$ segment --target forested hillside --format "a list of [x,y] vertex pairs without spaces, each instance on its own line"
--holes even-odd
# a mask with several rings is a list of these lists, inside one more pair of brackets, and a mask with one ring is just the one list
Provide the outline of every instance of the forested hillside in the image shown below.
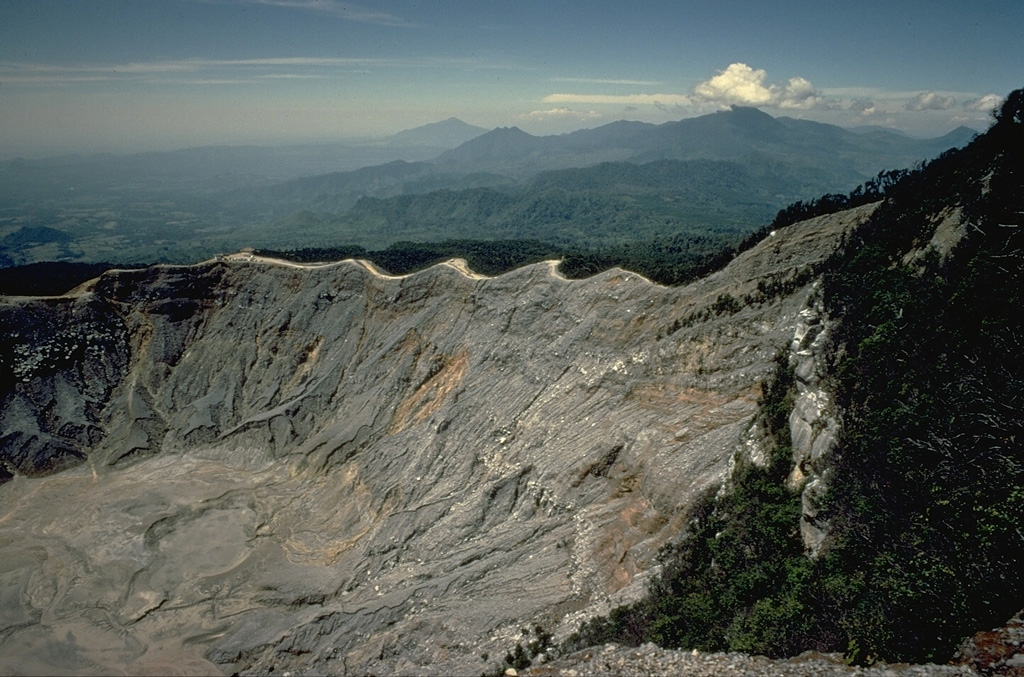
[[525,185],[444,190],[359,199],[349,210],[334,214],[317,211],[331,208],[334,193],[327,192],[316,200],[310,213],[292,216],[292,226],[321,233],[324,239],[376,248],[399,241],[437,241],[447,239],[535,239],[562,246],[594,249],[631,241],[684,234],[744,236],[789,202],[820,193],[819,187],[837,184],[812,178],[790,166],[759,163],[756,167],[734,162],[665,160],[638,165],[626,162],[608,163],[586,168],[544,172]]
[[[399,242],[531,239],[590,252],[635,241],[674,239],[684,236],[742,239],[786,205],[827,193],[844,193],[882,170],[909,166],[968,140],[974,132],[963,127],[937,139],[913,139],[885,132],[859,134],[831,125],[774,117],[755,109],[740,107],[660,125],[623,121],[559,136],[535,137],[516,129],[495,129],[430,160],[419,146],[360,147],[206,148],[128,156],[95,156],[0,162],[0,268],[43,261],[141,263],[190,263],[242,248],[362,247],[378,251]],[[351,163],[367,157],[392,157],[392,162]],[[428,137],[453,125],[421,130]],[[456,123],[457,136],[475,132]],[[333,166],[340,168],[325,174],[311,168]]]
[[[560,260],[559,273],[571,279],[581,279],[618,267],[638,273],[659,284],[676,285],[691,281],[727,263],[741,244],[737,238],[723,235],[679,235],[672,237],[636,241],[620,245],[591,250],[560,246],[536,240],[447,240],[439,242],[397,242],[382,250],[369,251],[361,247],[309,248],[290,250],[257,249],[261,255],[307,263],[359,258],[370,261],[387,273],[401,275],[421,270],[452,258],[464,258],[473,271],[486,275],[498,275],[532,263],[548,260]],[[0,291],[4,279],[0,276]]]
[[[687,534],[665,554],[665,569],[643,600],[583,626],[572,647],[611,641],[713,650],[730,649],[780,656],[811,649],[846,652],[850,661],[947,661],[965,635],[1003,623],[1024,606],[1024,370],[1021,360],[1024,277],[1024,157],[1024,89],[1010,94],[991,129],[964,149],[949,151],[922,169],[897,177],[872,217],[823,268],[823,302],[831,333],[823,354],[823,385],[831,392],[840,426],[837,446],[826,461],[828,487],[814,521],[828,533],[823,547],[810,558],[801,539],[802,486],[794,486],[789,416],[795,391],[793,368],[785,354],[762,399],[762,425],[771,448],[766,465],[740,457],[727,490],[706,500],[694,511]],[[959,222],[965,231],[952,251],[942,225]],[[790,216],[823,208],[818,203],[792,210]]]

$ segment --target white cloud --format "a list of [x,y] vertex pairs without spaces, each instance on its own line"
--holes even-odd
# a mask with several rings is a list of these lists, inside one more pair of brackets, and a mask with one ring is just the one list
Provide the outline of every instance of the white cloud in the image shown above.
[[1003,97],[996,94],[988,94],[978,98],[965,101],[963,105],[964,109],[968,111],[988,113],[992,111],[1003,103]]
[[262,74],[257,77],[261,79],[280,80],[302,80],[323,79],[324,75],[313,74],[281,73],[275,74]]
[[796,109],[807,110],[821,107],[827,104],[818,90],[807,80],[801,77],[795,77],[790,79],[784,88],[776,105],[783,109]]
[[394,63],[394,60],[369,58],[292,57],[271,57],[269,58],[234,59],[187,59],[171,61],[132,63],[122,66],[114,66],[115,70],[124,70],[128,72],[143,72],[147,73],[181,71],[193,71],[220,68],[243,67],[344,67],[348,66],[383,65]]
[[624,79],[610,79],[588,78],[559,77],[550,79],[554,82],[565,82],[591,84],[606,84],[636,86],[656,86],[662,84],[657,81],[634,80]]
[[784,109],[795,109],[806,110],[828,106],[827,102],[818,90],[807,79],[800,77],[791,77],[785,85],[767,83],[767,72],[762,69],[754,69],[743,63],[733,63],[710,79],[697,85],[694,89],[694,94],[704,101],[724,106],[731,105],[763,106]]
[[946,110],[953,107],[956,103],[955,97],[950,96],[946,96],[933,92],[921,92],[908,103],[906,105],[907,110],[915,111],[936,110]]
[[875,114],[877,111],[874,102],[869,99],[854,99],[849,105],[849,110],[856,112],[859,116],[869,116]]
[[105,82],[113,79],[106,76],[76,76],[68,75],[64,76],[54,75],[7,75],[0,72],[0,82],[6,85],[18,84],[21,85],[66,85]]
[[587,120],[599,118],[601,115],[595,111],[578,111],[565,107],[559,107],[546,110],[537,110],[522,114],[518,117],[525,119],[540,120],[564,118],[570,118],[580,120]]
[[742,63],[734,63],[709,80],[698,84],[694,90],[695,94],[706,101],[723,104],[766,105],[772,102],[774,97],[770,88],[763,85],[767,75],[765,70],[755,70]]
[[[603,104],[630,106],[653,106],[664,112],[669,112],[672,107],[678,110],[691,109],[698,103],[712,103],[723,106],[734,104],[756,106],[765,106],[790,110],[805,110],[831,108],[837,104],[825,98],[819,90],[808,80],[802,77],[792,77],[784,85],[767,83],[767,73],[763,70],[756,70],[743,63],[734,63],[710,79],[697,85],[692,96],[678,93],[626,94],[596,94],[554,93],[543,98],[545,103],[598,105]],[[642,81],[610,80],[562,79],[566,81],[590,82],[610,84],[649,84]]]
[[167,78],[196,74],[203,81],[219,80],[238,82],[240,77],[252,78],[305,79],[341,73],[365,72],[366,68],[473,68],[486,67],[485,63],[464,59],[430,58],[419,59],[308,57],[265,57],[242,59],[217,59],[195,58],[141,62],[107,63],[86,63],[62,65],[22,62],[0,62],[0,82],[7,84],[46,85],[69,85],[79,83],[125,81],[154,83],[158,82],[183,84],[184,80]]
[[382,12],[339,0],[203,0],[209,2],[223,3],[256,4],[314,12],[352,21],[391,26],[409,26],[413,24],[394,15]]
[[689,96],[678,94],[630,94],[624,95],[590,94],[556,93],[543,97],[544,103],[590,104],[653,105],[666,105],[689,106],[692,102]]
[[25,62],[0,62],[0,76],[6,77],[21,74],[41,74],[64,75],[71,73],[123,74],[128,73],[159,73],[192,72],[221,68],[244,67],[341,67],[375,65],[391,65],[404,63],[393,59],[366,58],[293,57],[270,57],[266,58],[234,59],[206,59],[196,58],[143,62],[107,63],[61,65]]
[[215,86],[250,84],[254,84],[254,80],[246,79],[212,78],[177,78],[161,80],[162,83],[192,86],[214,85]]

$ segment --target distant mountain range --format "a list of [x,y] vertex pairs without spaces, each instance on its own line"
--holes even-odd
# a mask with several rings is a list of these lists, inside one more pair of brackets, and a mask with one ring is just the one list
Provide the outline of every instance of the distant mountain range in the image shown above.
[[884,170],[906,168],[968,142],[976,133],[964,126],[936,139],[916,139],[886,130],[851,131],[836,126],[769,115],[755,108],[736,108],[658,125],[627,120],[556,136],[534,136],[512,126],[487,131],[454,118],[410,129],[376,142],[279,147],[212,147],[125,156],[101,155],[0,162],[0,266],[46,260],[189,261],[242,246],[286,248],[350,244],[376,248],[401,240],[441,240],[453,237],[533,237],[594,245],[593,238],[618,243],[639,235],[652,238],[719,229],[735,234],[755,230],[786,204],[834,192],[845,193]]
[[[233,194],[236,207],[279,218],[277,230],[311,232],[349,244],[378,248],[399,240],[435,240],[447,238],[536,238],[553,241],[621,242],[630,237],[657,237],[684,232],[723,230],[735,233],[754,227],[788,204],[832,192],[845,193],[884,170],[907,167],[969,141],[976,134],[964,126],[938,139],[921,140],[879,130],[856,133],[836,126],[772,116],[753,108],[735,107],[729,110],[661,125],[623,121],[559,136],[533,136],[516,127],[502,127],[479,135],[427,162],[398,162],[300,179]],[[439,123],[441,127],[469,133],[464,124],[456,120]]]
[[[907,167],[968,142],[977,133],[963,126],[939,138],[923,140],[879,130],[856,133],[836,126],[786,118],[775,118],[754,108],[735,107],[730,110],[660,125],[623,121],[558,136],[533,136],[516,127],[504,127],[481,133],[430,160],[412,163],[403,161],[299,179],[240,193],[241,202],[278,212],[303,208],[341,214],[363,197],[382,197],[527,183],[543,171],[587,168],[610,162],[626,162],[638,165],[662,160],[731,162],[766,180],[765,186],[782,199],[800,199],[835,191],[847,191],[883,170]],[[478,128],[453,119],[401,133],[408,140],[472,135]],[[675,170],[670,172],[674,180],[680,178]],[[780,187],[778,177],[787,177]]]
[[453,118],[403,131],[382,139],[276,146],[210,146],[122,155],[105,154],[71,155],[29,160],[21,158],[0,162],[0,201],[29,195],[34,199],[50,196],[55,190],[128,190],[139,191],[181,189],[203,192],[271,183],[297,178],[384,164],[398,160],[419,161],[428,160],[487,131]]
[[784,117],[775,118],[755,108],[733,106],[729,110],[657,125],[646,123],[621,121],[560,136],[534,137],[515,127],[494,129],[442,154],[436,161],[440,164],[527,173],[548,169],[585,166],[604,161],[626,161],[641,163],[666,159],[689,160],[697,159],[728,160],[772,159],[812,166],[853,178],[867,178],[883,169],[908,166],[953,147],[963,146],[977,134],[967,127],[960,127],[941,137],[923,140],[915,139],[890,131],[875,130],[858,133],[833,125]]
[[457,118],[452,117],[442,121],[425,125],[400,132],[386,139],[388,143],[395,145],[406,145],[449,148],[455,147],[487,132],[487,129],[468,124]]

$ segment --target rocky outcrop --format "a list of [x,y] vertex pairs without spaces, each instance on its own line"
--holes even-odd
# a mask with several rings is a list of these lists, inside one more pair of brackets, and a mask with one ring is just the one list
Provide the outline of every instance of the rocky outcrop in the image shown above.
[[[715,275],[683,288],[667,289],[619,269],[582,281],[565,281],[548,262],[486,280],[451,262],[402,279],[384,276],[360,262],[301,267],[240,254],[195,266],[112,272],[60,299],[3,299],[0,316],[14,330],[3,348],[0,451],[9,481],[0,487],[0,654],[13,672],[278,672],[478,673],[489,668],[534,623],[563,636],[583,618],[639,591],[660,547],[678,533],[694,496],[719,483],[753,419],[760,388],[778,351],[792,340],[811,291],[806,275],[870,209],[864,208],[780,230]],[[757,294],[760,289],[784,287],[787,293]]]
[[1005,626],[980,632],[965,640],[954,658],[954,662],[967,666],[985,675],[995,675],[1003,677],[1024,677],[1024,610],[1009,620]]
[[815,282],[807,307],[800,311],[790,350],[789,360],[794,369],[796,397],[789,420],[793,457],[793,469],[787,483],[794,489],[801,489],[802,514],[800,528],[805,547],[813,558],[818,555],[828,535],[827,523],[821,517],[820,502],[826,493],[829,468],[828,455],[836,445],[839,425],[830,395],[822,382],[821,375],[824,371],[823,350],[828,338],[828,327]]
[[[816,558],[827,545],[829,528],[820,505],[827,492],[831,465],[829,455],[838,443],[840,417],[822,376],[828,372],[825,354],[831,341],[830,325],[820,294],[820,282],[814,282],[806,307],[800,311],[790,349],[789,360],[794,369],[796,396],[794,407],[789,419],[793,453],[793,470],[787,482],[791,488],[801,490],[802,505],[801,534],[809,555]],[[947,258],[966,233],[960,208],[943,210],[931,219],[930,240],[920,242],[903,257],[903,263],[909,265],[918,264],[931,254]],[[843,350],[832,345],[832,350]]]

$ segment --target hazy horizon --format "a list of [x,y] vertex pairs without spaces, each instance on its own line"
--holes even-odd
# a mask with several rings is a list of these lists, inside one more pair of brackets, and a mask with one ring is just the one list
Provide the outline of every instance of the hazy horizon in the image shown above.
[[[104,148],[84,148],[77,150],[73,149],[56,153],[0,154],[0,161],[8,161],[16,159],[33,160],[52,159],[64,157],[99,155],[125,156],[138,154],[185,151],[206,148],[298,148],[310,146],[325,146],[336,145],[355,148],[372,146],[386,142],[398,134],[454,119],[469,125],[473,125],[455,115],[444,120],[440,120],[397,131],[393,134],[374,136],[354,136],[303,140],[299,139],[280,141],[198,144],[186,146],[173,146],[123,150]],[[989,124],[966,125],[962,123],[945,131],[932,134],[917,134],[895,127],[883,125],[860,125],[840,126],[851,131],[865,131],[869,128],[901,134],[920,139],[939,138],[961,126],[966,126],[979,132],[985,131]],[[617,120],[610,120],[591,125],[586,125],[560,132],[530,134],[534,136],[555,136],[585,129],[591,129],[627,119],[621,118]],[[504,127],[517,127],[522,129],[521,125],[499,125],[492,127],[474,125],[485,129],[483,133]],[[672,122],[688,118],[679,118],[665,122]],[[792,116],[773,115],[773,117],[790,117]]]
[[7,0],[0,4],[0,155],[2,159],[99,152],[126,153],[217,145],[275,146],[379,138],[452,117],[486,129],[514,125],[534,135],[558,134],[624,119],[658,123],[701,115],[735,104],[755,106],[768,113],[852,127],[878,125],[921,137],[938,137],[961,125],[984,130],[1001,98],[1022,84],[1019,64],[1011,61],[1024,20],[1024,4],[1008,2],[932,3],[924,11],[919,4],[868,1],[851,5],[647,2],[628,6],[609,2],[439,3],[379,2],[363,7],[333,0],[177,0],[111,3],[100,0]]

